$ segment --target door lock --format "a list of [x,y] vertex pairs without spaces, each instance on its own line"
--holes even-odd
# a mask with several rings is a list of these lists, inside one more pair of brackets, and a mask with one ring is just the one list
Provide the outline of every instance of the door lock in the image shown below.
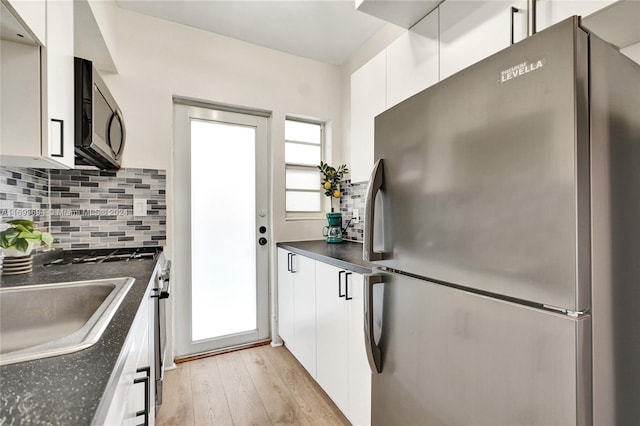
[[258,243],[262,246],[266,245],[267,243],[267,239],[265,237],[261,237],[260,239],[259,237]]

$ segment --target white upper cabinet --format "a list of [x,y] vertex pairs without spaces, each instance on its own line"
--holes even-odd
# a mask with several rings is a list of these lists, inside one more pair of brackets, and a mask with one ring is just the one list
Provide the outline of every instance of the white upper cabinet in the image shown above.
[[375,117],[394,105],[423,90],[438,81],[438,12],[436,9],[351,75],[351,182],[368,181],[374,158],[374,121]]
[[5,40],[1,40],[0,71],[0,145],[1,165],[19,165],[23,158],[40,157],[41,153],[41,134],[40,111],[41,107],[40,72],[40,47]]
[[410,28],[415,25],[418,21],[428,14],[438,6],[441,0],[422,0],[418,1],[412,0],[355,0],[355,6],[357,10],[374,16],[404,28]]
[[440,81],[445,78],[509,46],[513,37],[514,43],[521,40],[527,36],[527,24],[526,1],[488,1],[446,0],[440,6]]
[[117,5],[115,1],[93,0],[74,0],[74,25],[76,32],[74,43],[75,56],[92,61],[94,66],[101,71],[111,73],[118,73],[116,62],[117,52]]
[[13,10],[18,19],[34,37],[40,45],[46,45],[46,4],[45,0],[6,0],[8,4]]
[[[72,168],[74,164],[74,109],[73,0],[56,0],[46,2],[46,27],[45,32],[46,46],[35,46],[2,39],[1,76],[2,101],[1,156],[1,165],[14,166],[52,168]],[[18,21],[25,20],[17,17]]]
[[537,0],[536,5],[536,30],[540,31],[571,16],[576,15],[585,17],[615,2],[615,0]]
[[47,31],[46,64],[46,87],[43,81],[43,106],[46,100],[47,111],[43,116],[48,118],[46,123],[43,123],[43,156],[51,159],[62,167],[69,168],[74,168],[74,35],[73,31],[74,15],[73,0],[56,0],[47,2]]
[[386,109],[395,105],[434,84],[438,81],[438,10],[436,10],[416,24],[410,31],[405,33],[387,47],[386,70]]
[[374,117],[386,109],[386,51],[382,51],[371,60],[354,72],[351,76],[351,154],[350,177],[352,182],[367,181],[373,165]]

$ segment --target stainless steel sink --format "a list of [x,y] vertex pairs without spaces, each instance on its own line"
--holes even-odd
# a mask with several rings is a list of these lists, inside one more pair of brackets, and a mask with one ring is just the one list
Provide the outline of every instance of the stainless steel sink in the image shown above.
[[89,347],[97,342],[135,280],[127,277],[121,278],[0,288],[0,365],[9,364],[70,353]]

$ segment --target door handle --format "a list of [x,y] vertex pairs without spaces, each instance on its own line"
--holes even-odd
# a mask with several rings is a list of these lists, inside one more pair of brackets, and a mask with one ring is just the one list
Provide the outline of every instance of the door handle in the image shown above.
[[375,199],[377,194],[384,184],[384,172],[383,159],[379,159],[376,163],[370,177],[370,182],[368,187],[365,205],[365,220],[363,246],[363,259],[366,261],[371,261],[382,260],[382,253],[374,251],[373,244],[374,223],[375,215]]
[[345,294],[342,294],[342,289],[341,282],[342,274],[344,274],[347,272],[345,271],[339,271],[338,276],[338,296],[341,298],[346,296],[346,291]]
[[347,272],[345,275],[345,300],[352,300],[353,298],[349,296],[349,276],[353,274],[351,272]]
[[[111,149],[115,157],[118,158],[121,154],[123,150],[126,137],[126,131],[124,123],[121,112],[117,108],[112,114],[109,120],[107,127],[107,143]],[[119,124],[121,132],[119,143],[116,151],[113,146],[112,142],[112,136],[111,134],[112,130],[112,126],[115,121]]]
[[296,255],[295,253],[291,253],[291,267],[290,271],[291,273],[295,273],[298,271],[294,269],[294,258]]
[[373,285],[383,283],[382,275],[378,274],[366,274],[364,277],[364,324],[365,344],[367,356],[372,373],[380,373],[382,370],[382,362],[381,351],[375,341],[374,331],[373,298]]
[[288,261],[287,268],[288,272],[291,272],[291,259],[292,253],[288,253],[287,256],[288,256],[287,263]]

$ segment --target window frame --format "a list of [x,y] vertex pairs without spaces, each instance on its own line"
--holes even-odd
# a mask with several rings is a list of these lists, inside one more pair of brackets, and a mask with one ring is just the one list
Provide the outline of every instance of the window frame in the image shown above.
[[[323,199],[323,191],[320,185],[320,181],[318,181],[317,189],[289,189],[287,186],[287,170],[293,169],[309,171],[318,171],[317,166],[325,159],[326,137],[326,122],[319,120],[298,117],[289,115],[285,117],[284,147],[285,169],[284,179],[285,201],[285,220],[312,220],[323,219],[327,208],[327,201]],[[317,164],[313,165],[286,162],[286,148],[288,143],[309,146],[320,147],[320,157]],[[310,142],[295,140],[286,138],[286,121],[291,121],[309,124],[318,125],[320,129],[320,144]],[[286,203],[287,195],[290,191],[294,192],[317,193],[320,198],[320,211],[291,211],[287,210]]]

